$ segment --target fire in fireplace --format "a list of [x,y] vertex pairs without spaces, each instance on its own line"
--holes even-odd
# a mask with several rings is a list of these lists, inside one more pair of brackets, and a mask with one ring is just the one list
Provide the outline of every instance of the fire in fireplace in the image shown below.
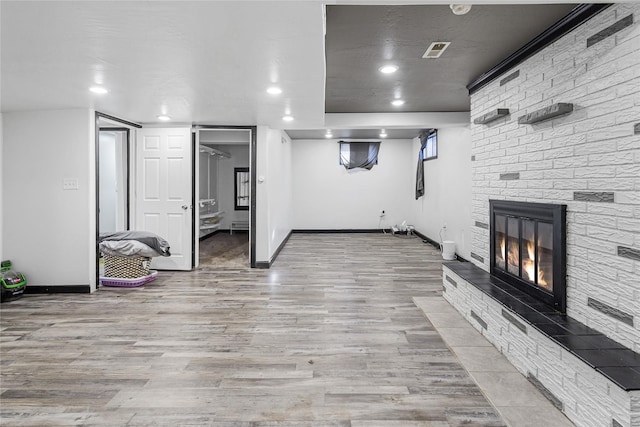
[[[495,235],[497,251],[495,255],[496,268],[506,271],[548,291],[553,292],[553,229],[551,224],[541,222],[537,223],[531,219],[508,217],[504,215],[495,215]],[[522,247],[522,257],[519,251]]]
[[491,274],[522,290],[564,314],[566,308],[566,205],[558,205],[494,200],[490,200],[491,262]]

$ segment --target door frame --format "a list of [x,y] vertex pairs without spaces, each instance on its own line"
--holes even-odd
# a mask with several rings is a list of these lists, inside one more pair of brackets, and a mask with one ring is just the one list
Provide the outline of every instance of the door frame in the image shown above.
[[95,246],[96,255],[95,259],[96,289],[100,287],[99,273],[100,269],[100,252],[98,243],[100,231],[99,229],[100,221],[100,200],[99,193],[100,187],[99,182],[100,178],[99,155],[100,123],[100,119],[106,119],[129,127],[123,128],[110,128],[108,129],[126,130],[127,144],[127,185],[127,228],[130,227],[130,167],[131,158],[130,145],[131,144],[130,137],[131,133],[129,128],[142,128],[142,125],[112,116],[101,112],[95,111],[95,136],[94,141],[95,163],[95,236],[96,248]]
[[[256,268],[256,222],[257,214],[256,201],[257,179],[257,126],[209,125],[199,125],[195,124],[191,126],[192,132],[201,129],[216,129],[249,130],[251,135],[250,142],[250,157],[249,161],[251,202],[249,211],[250,215],[250,268]],[[97,243],[99,239],[99,143],[100,119],[106,119],[126,126],[130,128],[143,128],[141,124],[136,123],[97,111],[95,111],[95,136],[94,140],[95,160],[95,203],[96,207],[95,228],[95,238]],[[100,251],[96,243],[96,262],[95,266],[96,282],[96,289],[100,288],[99,279],[99,267]],[[195,232],[192,228],[192,265],[195,265],[195,245],[200,243]],[[127,132],[129,161],[127,165],[128,170],[127,175],[129,180],[131,155],[130,150],[130,140],[131,132]],[[192,206],[195,206],[196,197],[195,190],[195,173],[192,173],[193,184],[192,197]],[[192,147],[193,153],[197,153],[196,138],[192,137]],[[192,215],[193,227],[196,227],[195,216],[195,209],[192,209]],[[193,169],[195,171],[196,154],[192,156],[194,162]],[[128,225],[130,225],[130,212],[127,211]],[[127,183],[127,191],[130,192],[130,183]],[[128,206],[130,211],[130,193]]]
[[[249,144],[250,150],[249,162],[250,178],[250,205],[249,209],[250,215],[249,222],[250,220],[250,268],[256,268],[256,200],[257,178],[256,164],[257,162],[257,126],[236,126],[214,125],[200,125],[194,124],[191,129],[196,132],[199,130],[213,129],[222,130],[226,129],[233,130],[249,130],[251,135]],[[194,236],[192,250],[192,265],[195,266],[195,245],[200,243],[195,230],[196,224],[195,209],[193,209]],[[194,204],[197,199],[195,192],[196,186],[195,180],[199,178],[193,173],[193,198]],[[196,147],[196,138],[193,134],[192,141],[194,153],[198,153],[198,147]],[[196,154],[193,157],[194,161],[193,170],[195,171]]]

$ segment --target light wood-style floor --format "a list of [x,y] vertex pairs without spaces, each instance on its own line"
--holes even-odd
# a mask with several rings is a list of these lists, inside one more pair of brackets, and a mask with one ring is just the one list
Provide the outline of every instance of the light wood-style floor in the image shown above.
[[2,306],[0,411],[1,425],[216,426],[503,426],[503,422],[411,298],[435,296],[441,293],[441,266],[438,251],[418,240],[379,234],[294,234],[270,270],[231,269],[159,274],[159,279],[139,289],[103,288],[91,295],[30,295]]
[[225,268],[242,268],[250,266],[249,247],[249,236],[247,232],[237,232],[233,234],[229,234],[225,232],[220,232],[199,242],[199,268],[206,270]]

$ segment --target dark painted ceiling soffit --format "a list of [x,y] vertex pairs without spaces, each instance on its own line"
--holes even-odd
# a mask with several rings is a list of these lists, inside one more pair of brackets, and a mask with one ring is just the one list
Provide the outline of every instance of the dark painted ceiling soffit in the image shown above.
[[601,11],[611,6],[611,4],[581,4],[575,8],[568,14],[522,47],[485,73],[476,78],[474,81],[467,86],[470,94],[484,86],[509,70],[552,43]]
[[[454,15],[447,5],[378,5],[372,6],[350,5],[327,5],[325,113],[444,112],[469,111],[470,106],[468,85],[525,45],[574,9],[576,4],[521,4],[517,5],[474,5],[468,14],[461,16]],[[436,41],[448,41],[452,43],[439,59],[426,59],[422,57],[429,45]],[[390,61],[401,67],[395,74],[382,75],[377,69]],[[391,100],[402,98],[406,103],[400,107],[391,106]]]

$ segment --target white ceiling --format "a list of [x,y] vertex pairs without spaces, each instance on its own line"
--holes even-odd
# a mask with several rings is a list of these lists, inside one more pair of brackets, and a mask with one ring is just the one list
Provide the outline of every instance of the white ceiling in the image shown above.
[[[104,113],[142,123],[157,122],[157,115],[167,114],[176,122],[207,124],[246,125],[263,124],[278,128],[283,127],[282,118],[288,111],[293,115],[297,126],[311,127],[322,126],[324,118],[324,23],[322,2],[313,1],[280,2],[206,1],[131,2],[127,1],[8,1],[1,1],[2,111],[67,108],[93,108]],[[91,94],[87,89],[98,82],[111,91],[105,95]],[[278,84],[284,92],[276,97],[267,94],[265,89],[272,84]]]
[[[449,4],[442,0],[411,1],[320,1],[314,0],[264,1],[55,1],[0,0],[1,84],[1,112],[42,109],[91,108],[109,115],[144,124],[158,123],[157,115],[166,114],[172,117],[172,123],[223,125],[266,125],[278,129],[314,130],[323,128],[342,129],[408,128],[412,129],[469,124],[468,112],[442,113],[438,112],[374,114],[325,114],[325,5],[362,4]],[[94,84],[103,84],[110,92],[105,95],[94,95],[87,90]],[[460,3],[519,3],[514,0],[461,0]],[[284,92],[275,97],[265,92],[271,84],[278,84]],[[576,0],[532,0],[525,3],[572,3]],[[295,117],[294,122],[282,122],[282,116],[289,112]]]

